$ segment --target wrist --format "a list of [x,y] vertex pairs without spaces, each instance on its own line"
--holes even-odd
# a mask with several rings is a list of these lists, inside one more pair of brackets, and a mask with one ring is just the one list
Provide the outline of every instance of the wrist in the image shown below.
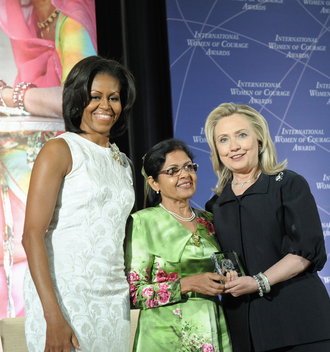
[[181,280],[180,278],[181,294],[183,295],[191,291],[189,286],[189,282],[188,278],[182,278]]
[[260,273],[256,275],[252,275],[255,280],[257,284],[259,293],[258,291],[260,297],[263,297],[264,293],[269,293],[271,290],[271,286],[267,276],[264,273],[260,272]]
[[25,94],[27,90],[32,88],[36,88],[36,85],[32,84],[34,83],[26,82],[22,82],[18,84],[17,84],[13,91],[12,98],[12,102],[14,107],[24,111],[26,111],[24,104],[24,100]]
[[44,317],[47,323],[58,321],[59,321],[65,318],[64,317],[62,312],[59,307],[51,310],[48,310],[44,312]]

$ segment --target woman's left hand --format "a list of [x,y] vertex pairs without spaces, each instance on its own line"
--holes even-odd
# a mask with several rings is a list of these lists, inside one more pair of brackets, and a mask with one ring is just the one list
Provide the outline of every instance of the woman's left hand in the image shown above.
[[[285,281],[293,277],[306,270],[311,263],[310,261],[300,256],[289,253],[283,258],[263,273],[267,276],[271,286],[277,283]],[[253,293],[258,291],[258,286],[256,281],[253,277],[249,276],[243,276],[233,280],[227,281],[224,293],[231,293],[235,297],[245,294]]]
[[251,293],[259,291],[258,290],[258,286],[255,279],[250,276],[241,276],[226,282],[225,287],[224,294],[229,293],[233,295],[231,296],[237,297],[242,295]]

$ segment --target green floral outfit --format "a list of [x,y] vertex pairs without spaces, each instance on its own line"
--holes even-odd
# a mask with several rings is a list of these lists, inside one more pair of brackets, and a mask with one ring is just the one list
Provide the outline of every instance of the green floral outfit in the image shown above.
[[214,233],[212,214],[202,210],[194,209],[198,223],[197,232],[193,234],[159,206],[139,211],[130,217],[128,225],[128,234],[126,255],[127,259],[126,267],[129,281],[132,306],[142,309],[134,343],[134,351],[144,352],[149,351],[194,351],[211,352],[220,351],[231,352],[232,348],[219,298],[192,292],[185,294],[181,294],[180,279],[195,274],[215,271],[210,258],[211,254],[220,248]]

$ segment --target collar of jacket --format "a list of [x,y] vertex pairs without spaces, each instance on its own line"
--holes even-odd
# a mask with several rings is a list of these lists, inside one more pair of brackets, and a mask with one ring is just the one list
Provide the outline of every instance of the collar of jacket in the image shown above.
[[[141,226],[145,227],[143,231],[140,231],[140,236],[145,237],[143,240],[149,253],[160,257],[169,262],[176,263],[180,262],[182,254],[188,240],[192,237],[192,233],[181,224],[171,215],[159,206],[147,208],[132,215],[135,221],[139,222]],[[198,233],[205,240],[209,241],[218,251],[220,249],[215,235],[209,236],[207,235],[208,231],[202,224],[197,223],[198,229],[205,228]],[[207,220],[203,215],[203,211],[194,208],[197,218],[201,217]]]
[[[272,176],[262,173],[261,174],[256,182],[247,189],[241,196],[242,198],[248,196],[252,194],[264,194],[268,193],[269,186],[270,182],[270,177]],[[234,193],[231,186],[231,179],[226,185],[223,191],[215,203],[215,206],[219,206],[225,203],[234,201],[238,201],[237,197]]]

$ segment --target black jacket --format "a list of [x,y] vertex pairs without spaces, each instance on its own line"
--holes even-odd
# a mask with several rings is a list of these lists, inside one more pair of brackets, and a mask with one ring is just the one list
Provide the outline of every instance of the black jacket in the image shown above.
[[316,205],[307,182],[303,177],[289,170],[284,170],[283,177],[276,181],[276,176],[261,175],[257,181],[238,199],[233,192],[229,182],[225,187],[221,195],[213,197],[206,205],[206,209],[213,212],[215,228],[222,250],[236,250],[246,274],[251,276],[265,271],[289,253],[304,257],[312,263],[306,271],[287,281],[274,285],[269,294],[265,294],[262,298],[256,293],[235,298],[231,294],[223,295],[223,305],[231,334],[234,352],[249,352],[251,335],[256,352],[265,351],[286,346],[313,342],[330,338],[330,298],[317,272],[322,269],[326,261],[326,254],[322,229]]

